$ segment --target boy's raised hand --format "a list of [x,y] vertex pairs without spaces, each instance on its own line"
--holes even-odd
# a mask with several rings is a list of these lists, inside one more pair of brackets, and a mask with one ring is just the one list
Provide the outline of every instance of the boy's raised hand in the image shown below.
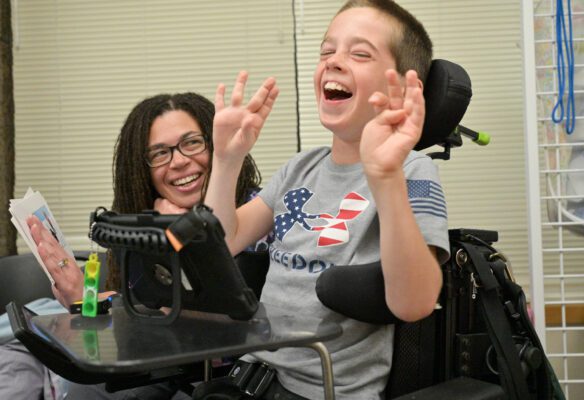
[[267,78],[246,105],[243,104],[245,87],[249,76],[245,70],[238,74],[235,85],[232,91],[230,102],[226,107],[224,97],[226,89],[224,83],[218,86],[215,97],[215,113],[213,129],[214,158],[223,159],[234,157],[242,160],[249,152],[255,143],[264,124],[273,107],[279,91],[274,78]]
[[388,85],[388,94],[377,92],[370,97],[369,102],[374,108],[377,115],[364,127],[360,145],[360,156],[366,173],[369,178],[383,179],[385,177],[390,177],[396,172],[401,170],[406,157],[416,144],[421,136],[425,114],[425,106],[422,88],[419,85],[417,73],[413,71],[407,71],[405,78],[405,91],[400,83],[399,76],[395,70],[387,70],[386,74]]

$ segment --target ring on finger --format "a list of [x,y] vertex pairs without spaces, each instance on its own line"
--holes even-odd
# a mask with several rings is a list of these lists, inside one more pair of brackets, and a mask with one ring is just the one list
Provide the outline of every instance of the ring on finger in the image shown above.
[[64,267],[69,264],[67,263],[69,262],[67,258],[64,258],[61,260],[56,264],[61,268],[65,268]]

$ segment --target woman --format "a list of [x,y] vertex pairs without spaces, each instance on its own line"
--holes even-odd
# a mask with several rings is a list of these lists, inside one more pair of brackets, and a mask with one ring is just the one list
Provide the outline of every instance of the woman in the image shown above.
[[[208,99],[194,93],[184,93],[172,95],[165,94],[146,99],[137,105],[128,116],[116,143],[113,169],[114,183],[114,198],[112,209],[120,213],[135,213],[152,208],[163,214],[184,213],[202,200],[212,161],[212,129],[214,106]],[[56,298],[66,307],[82,298],[83,276],[79,269],[67,267],[74,264],[74,260],[62,261],[68,258],[67,254],[47,233],[38,219],[30,217],[29,226],[42,258],[56,283],[53,289]],[[236,197],[237,204],[242,204],[257,192],[261,178],[253,159],[248,155],[240,177]],[[119,270],[113,263],[112,258],[108,257],[108,274],[107,288],[113,290],[119,288]]]
[[[164,214],[185,212],[202,201],[212,162],[212,134],[214,106],[208,99],[195,93],[163,94],[148,98],[137,104],[127,117],[116,143],[113,162],[114,196],[112,209],[120,213],[136,213],[146,209],[154,209]],[[13,342],[6,346],[0,346],[0,383],[0,398],[37,398],[42,394],[45,377],[50,376],[50,372],[18,343]],[[83,288],[83,273],[36,217],[31,217],[27,222],[42,258],[55,281],[53,292],[57,300],[66,307],[82,298]],[[239,206],[257,193],[262,178],[252,158],[248,156],[239,178],[236,201]],[[119,289],[119,269],[115,264],[112,257],[108,255],[108,277],[106,287],[111,290]],[[30,379],[23,379],[23,372],[29,374]],[[112,293],[102,293],[101,298]],[[60,388],[54,387],[58,393]]]

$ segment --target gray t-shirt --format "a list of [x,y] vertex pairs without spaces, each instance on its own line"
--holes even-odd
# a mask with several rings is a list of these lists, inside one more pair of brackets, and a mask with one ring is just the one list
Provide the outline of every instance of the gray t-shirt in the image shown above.
[[[321,272],[336,265],[355,265],[379,261],[379,222],[373,197],[369,189],[361,164],[337,165],[332,161],[329,148],[317,148],[298,154],[279,170],[259,195],[274,212],[275,241],[270,245],[270,266],[261,299],[265,303],[277,306],[302,315],[312,316],[339,323],[344,330],[340,338],[324,343],[332,356],[336,395],[338,399],[379,399],[384,390],[391,365],[393,337],[393,325],[375,325],[363,323],[334,312],[322,305],[315,294],[315,283]],[[447,260],[449,248],[447,228],[446,207],[436,168],[428,157],[412,151],[404,163],[410,201],[418,224],[427,243],[437,247],[440,261]],[[284,348],[273,352],[263,351],[252,354],[255,358],[268,363],[277,369],[279,379],[286,388],[306,398],[317,399],[323,396],[321,367],[318,355],[312,349]]]

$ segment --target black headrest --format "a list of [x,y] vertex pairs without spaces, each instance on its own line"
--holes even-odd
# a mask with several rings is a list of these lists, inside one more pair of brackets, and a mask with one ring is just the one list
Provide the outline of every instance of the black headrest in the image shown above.
[[452,133],[461,120],[465,113],[472,96],[471,81],[465,70],[457,64],[446,60],[437,59],[432,61],[431,67],[424,88],[424,93],[426,108],[426,113],[422,136],[414,150],[422,150],[433,145],[442,143],[447,136]]

